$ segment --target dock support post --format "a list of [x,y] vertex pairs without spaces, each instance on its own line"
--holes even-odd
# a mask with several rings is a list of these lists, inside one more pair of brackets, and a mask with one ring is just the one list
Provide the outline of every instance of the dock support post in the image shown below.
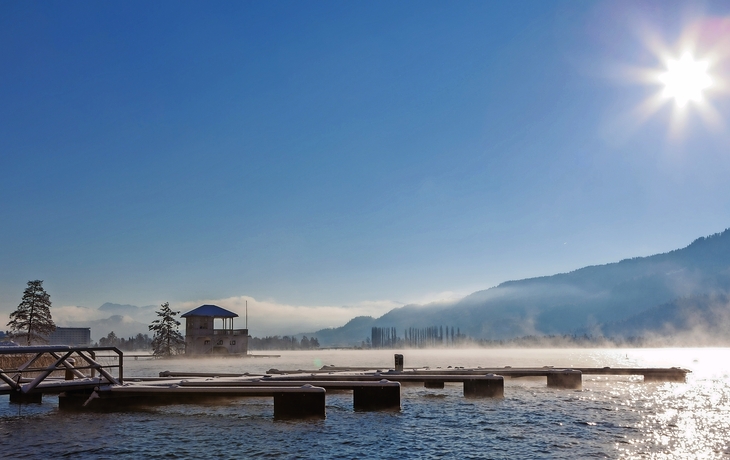
[[69,358],[65,361],[72,367],[70,368],[66,368],[65,373],[65,380],[69,381],[70,380],[74,380],[75,375],[72,369],[75,364],[75,359],[71,358]]
[[402,372],[404,369],[404,356],[401,354],[396,354],[394,355],[395,361],[395,371]]
[[550,388],[577,389],[582,389],[582,372],[574,369],[558,369],[547,374],[547,386]]
[[424,381],[424,387],[426,388],[437,389],[441,389],[445,388],[445,383],[442,381],[431,381],[428,380]]
[[[93,378],[96,376],[96,369],[92,367],[90,371],[90,377]],[[94,351],[90,351],[89,354],[91,358],[91,359],[95,361],[96,357],[96,353]]]
[[400,385],[395,385],[394,384],[379,386],[365,386],[353,388],[353,406],[355,410],[364,411],[392,409],[400,409],[401,405],[400,390]]
[[9,401],[12,403],[22,404],[31,403],[42,403],[42,393],[23,393],[20,391],[12,391],[9,396]]
[[325,418],[325,390],[317,393],[311,392],[294,393],[290,392],[274,393],[274,419],[301,418]]
[[464,396],[472,398],[501,397],[504,397],[504,377],[491,374],[488,375],[492,378],[486,379],[468,379],[464,380]]
[[67,391],[59,394],[58,401],[58,406],[59,410],[73,410],[77,411],[83,409],[83,405],[89,398],[93,392],[93,390],[78,390],[76,391]]

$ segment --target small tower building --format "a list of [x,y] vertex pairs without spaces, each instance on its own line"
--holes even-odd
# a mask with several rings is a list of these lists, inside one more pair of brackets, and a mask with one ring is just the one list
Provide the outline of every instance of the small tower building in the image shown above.
[[[215,305],[203,305],[182,315],[186,322],[185,331],[186,355],[222,354],[247,354],[248,336],[248,329],[233,329],[233,318],[238,317],[236,313],[224,309]],[[220,320],[221,328],[216,328],[216,320]]]

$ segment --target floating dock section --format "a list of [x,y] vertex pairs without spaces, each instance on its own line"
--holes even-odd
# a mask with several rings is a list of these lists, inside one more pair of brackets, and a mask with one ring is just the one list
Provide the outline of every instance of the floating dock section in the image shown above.
[[[419,378],[423,378],[424,386],[428,388],[443,388],[443,382],[463,381],[467,376],[493,375],[512,379],[530,377],[545,377],[549,388],[582,389],[582,375],[642,375],[645,383],[654,382],[686,382],[686,375],[692,371],[678,367],[666,368],[613,368],[609,367],[595,368],[582,367],[556,368],[552,366],[546,366],[538,368],[515,368],[508,366],[501,368],[451,368],[444,369],[414,368],[404,369],[402,355],[396,355],[395,362],[395,368],[384,372],[363,367],[347,367],[327,366],[314,370],[287,370],[271,369],[266,373],[274,375],[304,374],[321,375],[360,372],[370,372],[392,380],[403,381],[409,378],[416,382]],[[450,376],[452,380],[445,379],[441,380],[442,376]]]
[[248,397],[272,397],[274,404],[274,418],[305,418],[310,417],[325,418],[325,389],[310,384],[282,386],[251,386],[247,385],[209,386],[202,387],[169,383],[160,385],[147,383],[141,384],[109,385],[100,387],[90,394],[84,403],[79,406],[77,398],[75,405],[64,407],[69,409],[114,410],[122,410],[136,407],[169,404],[199,403],[206,400]]
[[[395,367],[386,371],[357,367],[340,367],[328,366],[315,370],[271,370],[265,375],[206,373],[192,372],[186,373],[163,371],[155,378],[135,379],[131,382],[123,380],[123,353],[114,347],[76,348],[61,346],[45,347],[15,347],[11,350],[0,349],[0,354],[10,354],[28,357],[27,361],[13,369],[0,369],[0,394],[9,394],[11,403],[40,403],[44,394],[59,394],[59,408],[63,410],[124,410],[135,407],[174,403],[198,403],[206,400],[254,397],[273,397],[274,418],[322,418],[326,416],[326,396],[328,391],[351,391],[353,395],[353,409],[357,411],[396,410],[401,409],[401,384],[420,385],[432,389],[443,389],[447,383],[462,384],[464,398],[500,398],[504,396],[504,378],[545,377],[549,388],[581,390],[583,375],[643,375],[645,382],[685,382],[688,370],[676,368],[555,368],[548,366],[540,368],[449,368],[445,369],[405,368],[403,355],[395,355]],[[116,364],[103,366],[94,359],[98,351],[113,351]]]

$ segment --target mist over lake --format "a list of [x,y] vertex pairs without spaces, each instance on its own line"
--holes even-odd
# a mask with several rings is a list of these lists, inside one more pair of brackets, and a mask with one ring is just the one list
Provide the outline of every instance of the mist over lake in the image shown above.
[[[571,458],[723,458],[730,454],[730,442],[726,434],[730,429],[730,348],[666,349],[402,350],[406,366],[448,367],[539,366],[683,367],[691,370],[686,383],[643,383],[639,377],[584,376],[582,391],[546,388],[545,379],[506,379],[504,399],[465,400],[460,384],[447,384],[443,390],[411,386],[402,386],[402,410],[394,412],[353,412],[349,393],[327,394],[327,419],[314,421],[273,421],[273,405],[269,399],[245,398],[210,404],[157,406],[142,410],[107,413],[60,413],[55,398],[46,396],[42,405],[9,405],[6,397],[0,398],[0,452],[5,456],[25,451],[29,458],[106,458],[190,458],[194,457],[247,458]],[[273,368],[311,369],[323,365],[371,366],[385,370],[392,367],[394,351],[323,350],[313,351],[281,352],[281,358],[137,360],[129,358],[124,363],[127,378],[156,376],[161,370],[213,372],[258,373]]]

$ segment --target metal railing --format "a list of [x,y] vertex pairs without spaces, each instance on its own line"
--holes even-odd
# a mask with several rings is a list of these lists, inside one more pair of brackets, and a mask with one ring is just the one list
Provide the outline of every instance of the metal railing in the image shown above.
[[188,333],[198,337],[208,335],[218,336],[219,335],[248,335],[248,330],[246,329],[193,329],[189,329]]
[[[42,391],[41,388],[49,385],[47,379],[55,372],[64,371],[65,380],[82,379],[90,384],[100,383],[123,384],[123,353],[117,347],[75,347],[58,345],[49,346],[0,347],[0,357],[19,356],[21,360],[27,358],[24,362],[16,367],[0,369],[0,394],[8,394],[14,392],[20,392],[24,394]],[[96,361],[96,353],[100,351],[109,351],[115,354],[117,359],[117,363],[103,365]],[[62,388],[63,384],[58,385],[54,384],[54,389]],[[89,375],[85,375],[84,371],[89,371]],[[115,368],[117,376],[113,375]]]

